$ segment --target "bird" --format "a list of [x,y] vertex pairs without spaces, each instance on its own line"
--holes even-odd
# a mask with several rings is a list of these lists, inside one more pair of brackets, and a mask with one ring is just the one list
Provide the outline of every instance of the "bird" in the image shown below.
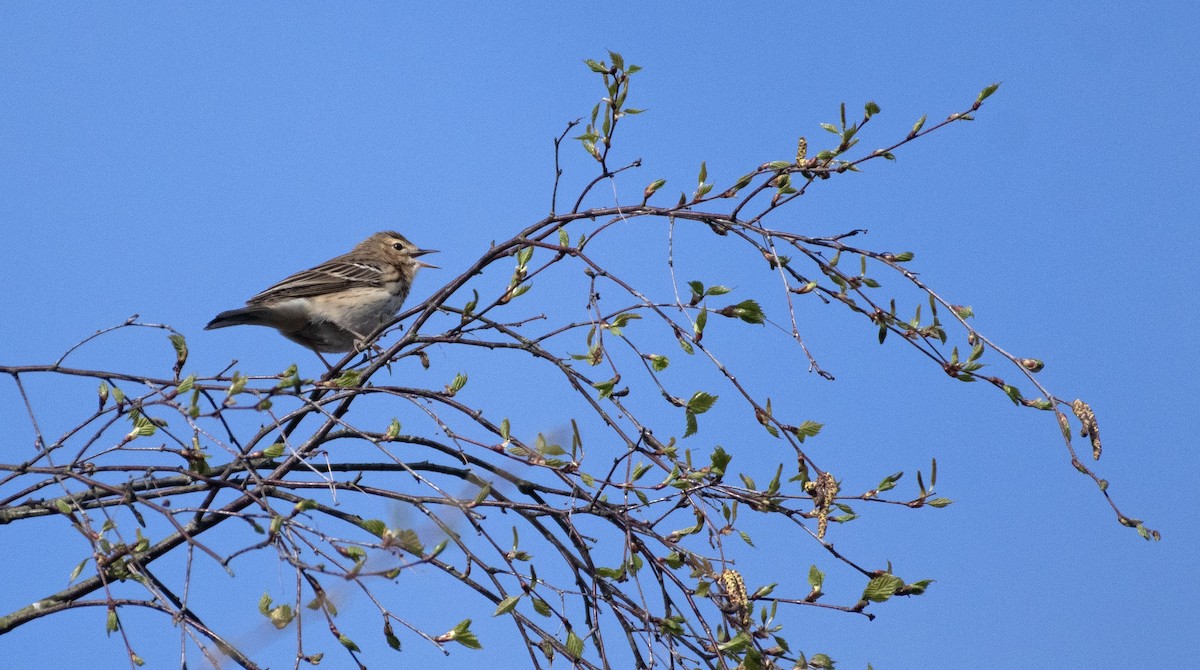
[[340,353],[363,349],[370,334],[399,311],[408,295],[415,276],[421,268],[437,268],[418,259],[434,250],[418,248],[397,231],[376,232],[348,252],[286,278],[247,300],[244,307],[221,312],[204,327],[209,330],[239,325],[256,325],[274,328],[285,337],[318,353]]

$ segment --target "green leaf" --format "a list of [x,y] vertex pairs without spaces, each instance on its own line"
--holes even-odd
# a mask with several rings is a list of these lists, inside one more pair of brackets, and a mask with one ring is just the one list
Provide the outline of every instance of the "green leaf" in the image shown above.
[[876,114],[880,113],[880,108],[874,101],[870,101],[865,104],[865,113],[868,119],[869,118]]
[[993,94],[999,88],[1000,84],[999,82],[990,85],[986,87],[982,90],[977,98],[977,102],[982,102]]
[[695,414],[701,414],[707,412],[715,403],[719,396],[712,395],[702,391],[696,391],[693,395],[687,402],[686,406],[688,411]]
[[669,364],[669,359],[665,356],[656,354],[652,354],[649,358],[651,363],[651,368],[657,372],[661,372],[667,368]]
[[360,522],[360,527],[377,537],[382,537],[387,530],[387,526],[383,521],[376,519],[367,519]]
[[262,451],[264,457],[271,459],[280,457],[284,453],[285,445],[282,443],[274,443]]
[[905,586],[907,592],[912,595],[922,595],[926,590],[928,586],[935,581],[930,579],[924,579]]
[[451,631],[442,637],[449,641],[455,641],[470,649],[480,649],[483,647],[473,632],[470,631],[471,619],[466,619],[461,622]]
[[176,333],[171,333],[168,337],[175,351],[177,359],[176,364],[177,369],[183,367],[188,358],[188,349],[185,338],[182,334]]
[[511,612],[515,608],[522,595],[513,595],[502,600],[498,605],[493,615],[493,616],[497,616]]
[[615,376],[607,381],[592,383],[593,388],[597,389],[600,393],[599,397],[602,399],[610,397],[612,395],[615,385],[619,380],[619,376]]
[[903,476],[904,472],[897,472],[884,478],[876,488],[876,490],[880,492],[890,490],[895,487],[895,483]]
[[815,564],[809,567],[808,582],[814,589],[820,589],[823,584],[824,574]]
[[754,324],[763,324],[765,321],[765,316],[761,308],[757,302],[751,299],[747,299],[733,306],[732,315],[747,323]]
[[682,350],[686,353],[690,355],[694,354],[694,349],[691,343],[683,337],[679,337],[678,340]]
[[721,476],[725,474],[727,466],[732,461],[732,456],[721,447],[716,446],[710,457],[710,471],[717,475]]
[[652,469],[653,465],[644,463],[639,463],[631,473],[630,482],[634,482],[640,479],[647,472]]
[[235,371],[231,379],[231,384],[227,391],[227,396],[230,397],[237,395],[243,391],[248,381],[248,377],[242,375],[238,372]]
[[583,647],[583,640],[573,631],[569,631],[566,643],[566,652],[572,657],[577,659],[582,657]]
[[177,385],[176,391],[179,395],[190,391],[193,389],[195,381],[195,374],[190,374]]
[[825,424],[807,420],[796,427],[793,433],[802,444],[807,437],[815,437],[821,430]]
[[885,573],[872,579],[868,584],[863,594],[862,599],[874,602],[883,602],[889,599],[896,591],[904,585],[903,580],[893,575]]
[[923,115],[913,126],[910,132],[909,136],[910,138],[916,135],[920,132],[924,125],[927,119],[927,115]]
[[[668,182],[664,179],[656,179],[645,187],[643,194],[644,196],[644,200],[648,200],[652,195],[664,186]],[[630,113],[628,109],[626,113]]]
[[134,427],[126,437],[130,439],[143,436],[152,436],[157,430],[157,425],[151,420],[139,412],[135,411],[130,413],[130,417]]
[[361,381],[362,373],[357,370],[345,370],[333,381],[337,386],[343,388],[354,388],[359,386]]
[[401,641],[396,637],[389,621],[385,621],[384,630],[385,640],[387,643],[394,651],[401,651]]
[[360,649],[352,639],[345,635],[339,635],[338,640],[344,647],[353,652],[360,652]]
[[1021,405],[1022,395],[1020,391],[1016,386],[1006,385],[1002,388],[1006,394],[1015,405]]

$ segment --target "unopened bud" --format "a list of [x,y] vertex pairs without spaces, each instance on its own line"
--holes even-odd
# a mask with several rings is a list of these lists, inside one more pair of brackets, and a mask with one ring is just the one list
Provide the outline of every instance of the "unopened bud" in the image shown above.
[[1038,359],[1026,358],[1019,361],[1022,367],[1031,372],[1040,372],[1044,367],[1044,362]]

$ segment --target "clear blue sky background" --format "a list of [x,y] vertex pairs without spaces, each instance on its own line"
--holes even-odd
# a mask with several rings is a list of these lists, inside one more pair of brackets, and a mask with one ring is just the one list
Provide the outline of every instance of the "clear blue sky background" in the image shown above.
[[[884,145],[926,113],[935,120],[969,105],[983,85],[1004,82],[973,124],[959,124],[901,151],[897,163],[872,162],[864,174],[824,183],[775,224],[820,235],[868,227],[875,247],[915,250],[914,270],[956,302],[974,305],[979,327],[1013,350],[1047,360],[1043,378],[1060,396],[1087,398],[1100,415],[1107,450],[1099,468],[1122,507],[1165,534],[1155,545],[1118,526],[1091,482],[1071,470],[1050,415],[1016,410],[994,390],[951,382],[900,343],[874,344],[874,332],[835,309],[813,312],[809,342],[839,381],[823,383],[793,359],[796,397],[780,399],[828,428],[813,445],[827,462],[874,461],[880,475],[940,461],[940,492],[958,502],[946,510],[877,517],[836,529],[838,546],[914,578],[938,579],[925,597],[876,606],[877,620],[804,609],[792,643],[834,656],[843,668],[1086,667],[1184,667],[1194,655],[1195,625],[1187,623],[1199,585],[1196,420],[1200,386],[1196,357],[1197,127],[1200,14],[1192,3],[1052,3],[1020,8],[1004,3],[777,3],[759,6],[528,3],[510,11],[499,4],[9,3],[0,13],[0,363],[47,363],[85,335],[137,314],[188,333],[194,370],[212,373],[238,357],[243,368],[272,372],[309,355],[262,329],[202,332],[205,322],[286,274],[341,252],[373,230],[396,228],[442,253],[437,262],[451,272],[547,212],[553,167],[550,139],[599,99],[597,84],[580,61],[613,48],[641,66],[631,104],[651,110],[627,123],[619,156],[644,159],[645,168],[617,184],[628,202],[653,178],[667,178],[669,197],[691,187],[701,159],[720,184],[763,162],[792,156],[798,134],[818,143],[842,100],[854,110],[873,99],[884,109],[862,146]],[[52,618],[0,638],[0,654],[23,667],[122,667],[122,644],[104,636],[102,609],[62,622]],[[64,585],[82,547],[61,521],[39,547],[15,525],[0,530],[5,612]],[[86,351],[78,364],[164,371],[170,360],[157,333],[122,335]],[[10,381],[0,380],[0,460],[15,462],[33,448]],[[135,638],[153,668],[176,663],[177,635],[147,624]],[[365,633],[357,636],[374,667],[441,659],[414,639],[399,658]],[[798,572],[823,559],[809,541],[781,548],[759,540],[761,554],[795,560]],[[569,146],[567,191],[591,175],[589,162]],[[455,650],[443,667],[490,665],[494,653]],[[230,616],[256,617],[257,582],[244,601],[230,598]],[[434,290],[438,275],[425,274],[414,296]],[[322,639],[334,668],[345,659]]]

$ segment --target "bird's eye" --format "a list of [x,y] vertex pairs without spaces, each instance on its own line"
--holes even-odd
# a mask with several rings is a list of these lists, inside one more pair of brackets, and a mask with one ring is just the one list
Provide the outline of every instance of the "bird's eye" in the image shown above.
[[400,242],[394,242],[392,246],[395,250],[399,251],[403,251],[404,249],[404,244]]

